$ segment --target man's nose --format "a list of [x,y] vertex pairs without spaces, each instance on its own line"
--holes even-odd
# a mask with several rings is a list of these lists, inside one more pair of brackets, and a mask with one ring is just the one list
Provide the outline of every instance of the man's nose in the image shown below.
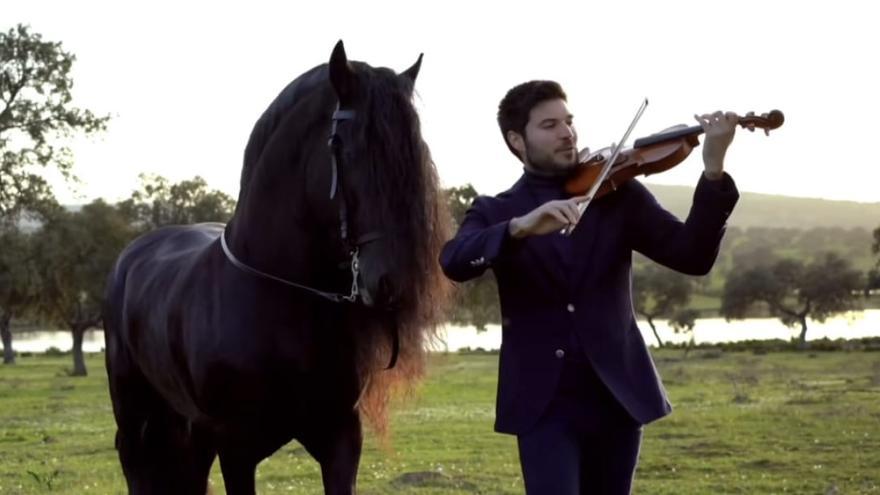
[[560,126],[561,132],[561,137],[564,138],[573,138],[576,134],[575,130],[573,126],[566,124],[562,124],[564,125]]

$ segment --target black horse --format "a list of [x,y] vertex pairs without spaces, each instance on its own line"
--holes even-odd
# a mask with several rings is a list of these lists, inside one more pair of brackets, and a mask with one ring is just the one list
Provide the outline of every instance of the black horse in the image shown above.
[[391,70],[348,61],[341,42],[334,48],[329,62],[304,73],[285,88],[256,123],[245,152],[240,197],[230,223],[166,227],[141,236],[123,251],[109,279],[105,307],[106,362],[117,429],[116,447],[131,494],[204,494],[212,461],[218,456],[228,494],[254,494],[256,465],[292,439],[297,439],[320,464],[326,493],[353,493],[362,442],[362,415],[382,434],[387,424],[386,406],[390,390],[418,379],[423,372],[425,340],[431,338],[450,290],[435,260],[449,232],[449,219],[412,101],[413,87],[422,59],[400,75]]

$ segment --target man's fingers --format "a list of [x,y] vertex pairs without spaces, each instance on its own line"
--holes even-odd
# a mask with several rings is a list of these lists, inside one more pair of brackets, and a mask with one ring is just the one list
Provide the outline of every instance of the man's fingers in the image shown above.
[[576,205],[570,201],[566,203],[567,208],[566,209],[567,215],[571,223],[577,223],[579,218],[580,214]]
[[552,217],[563,225],[568,225],[571,223],[561,211],[557,210],[550,210],[549,212]]
[[568,207],[567,203],[559,203],[553,208],[549,210],[555,219],[559,220],[565,224],[569,224],[573,222],[572,214]]
[[544,205],[542,214],[550,217],[557,221],[563,225],[571,225],[577,223],[581,214],[578,208],[578,204],[588,199],[587,195],[572,197],[566,200],[561,200],[553,201]]
[[565,216],[569,223],[576,223],[580,214],[578,210],[577,204],[570,199],[558,203],[559,209]]
[[694,117],[703,127],[724,121],[728,123],[737,123],[740,117],[734,112],[723,112],[719,110],[709,114],[699,115],[695,114]]

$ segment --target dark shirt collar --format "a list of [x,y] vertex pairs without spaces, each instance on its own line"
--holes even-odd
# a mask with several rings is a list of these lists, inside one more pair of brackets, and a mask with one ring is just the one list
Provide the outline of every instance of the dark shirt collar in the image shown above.
[[553,196],[557,198],[564,196],[564,187],[567,176],[561,175],[541,175],[525,168],[523,178],[528,188],[535,193],[540,195],[543,199],[549,195]]

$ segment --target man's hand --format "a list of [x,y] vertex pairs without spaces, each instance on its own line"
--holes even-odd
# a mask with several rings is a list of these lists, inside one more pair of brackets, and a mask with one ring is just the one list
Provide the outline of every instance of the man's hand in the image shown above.
[[699,122],[705,133],[704,148],[703,147],[704,175],[711,180],[719,180],[723,175],[723,163],[726,152],[733,139],[739,118],[737,114],[733,112],[724,113],[718,111],[713,113],[700,116],[694,115],[695,119]]
[[577,196],[564,200],[556,200],[545,203],[523,216],[511,219],[508,226],[509,232],[513,238],[519,239],[529,236],[546,234],[560,231],[565,227],[576,224],[580,216],[577,205],[586,200],[587,196]]

